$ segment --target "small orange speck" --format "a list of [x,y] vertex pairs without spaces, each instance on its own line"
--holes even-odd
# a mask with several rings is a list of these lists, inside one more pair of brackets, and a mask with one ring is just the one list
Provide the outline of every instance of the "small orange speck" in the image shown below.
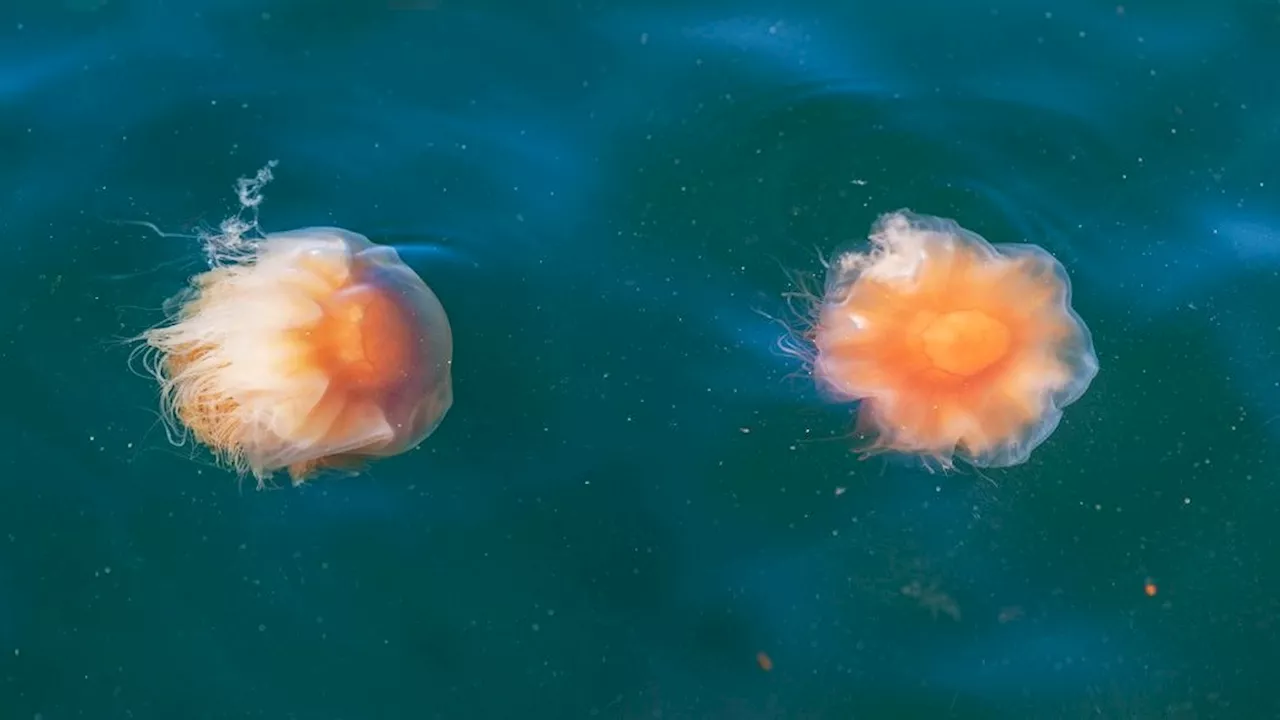
[[1157,595],[1158,591],[1158,587],[1152,579],[1147,579],[1144,584],[1144,592],[1149,597],[1153,597]]
[[767,672],[771,671],[773,668],[773,661],[765,652],[761,651],[757,653],[756,658],[757,662],[761,669]]

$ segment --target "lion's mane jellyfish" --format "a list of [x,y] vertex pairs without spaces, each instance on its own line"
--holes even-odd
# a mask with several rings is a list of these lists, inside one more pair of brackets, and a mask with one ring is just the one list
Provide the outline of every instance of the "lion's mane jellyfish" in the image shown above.
[[1070,305],[1071,287],[1064,269],[1048,252],[1034,245],[994,245],[950,220],[901,211],[881,217],[873,229],[869,251],[843,253],[830,264],[824,295],[817,304],[811,331],[813,373],[820,386],[840,400],[859,401],[857,430],[867,441],[866,452],[889,451],[914,455],[948,469],[959,459],[979,468],[1022,464],[1059,424],[1063,408],[1082,396],[1099,369],[1089,331]]
[[163,415],[177,427],[178,422],[225,465],[262,483],[276,471],[286,470],[297,485],[321,469],[358,467],[364,460],[395,455],[415,447],[437,427],[452,403],[451,374],[452,336],[446,313],[436,296],[390,247],[375,245],[362,235],[337,228],[306,228],[244,241],[207,271],[193,278],[189,288],[171,301],[171,319],[141,336],[151,350],[150,368],[161,384]]

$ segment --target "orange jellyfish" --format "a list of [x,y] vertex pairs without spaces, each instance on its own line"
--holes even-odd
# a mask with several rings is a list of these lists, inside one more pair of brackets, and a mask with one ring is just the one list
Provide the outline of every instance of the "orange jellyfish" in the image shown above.
[[452,336],[446,313],[435,294],[389,247],[375,245],[362,235],[337,228],[319,227],[269,234],[238,249],[208,271],[193,278],[189,288],[170,303],[175,309],[167,322],[140,336],[150,349],[149,367],[161,385],[162,416],[184,437],[187,433],[212,451],[218,461],[242,475],[253,474],[260,486],[277,471],[286,470],[297,486],[322,469],[358,467],[364,460],[395,455],[415,447],[434,431],[452,404],[451,372]]
[[857,427],[868,453],[888,451],[913,455],[949,470],[958,459],[979,467],[1003,467],[1022,463],[1057,427],[1064,408],[1081,397],[1099,369],[1089,329],[1070,306],[1071,286],[1062,264],[1036,245],[994,245],[950,220],[902,211],[882,216],[873,229],[869,251],[843,253],[830,264],[825,293],[817,307],[811,331],[813,372],[820,386],[840,400],[859,401]]

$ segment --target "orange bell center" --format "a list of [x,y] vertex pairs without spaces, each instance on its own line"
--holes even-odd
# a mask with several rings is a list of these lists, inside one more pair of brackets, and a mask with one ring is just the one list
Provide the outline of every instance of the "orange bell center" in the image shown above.
[[404,318],[393,302],[378,292],[356,292],[353,297],[347,297],[330,308],[328,320],[324,329],[328,357],[343,380],[356,387],[370,389],[392,384],[401,378],[408,369],[410,351]]
[[986,369],[1004,357],[1010,347],[1010,333],[1005,324],[980,311],[964,310],[942,314],[930,321],[923,329],[920,336],[925,354],[935,367],[945,372],[961,376],[972,376]]

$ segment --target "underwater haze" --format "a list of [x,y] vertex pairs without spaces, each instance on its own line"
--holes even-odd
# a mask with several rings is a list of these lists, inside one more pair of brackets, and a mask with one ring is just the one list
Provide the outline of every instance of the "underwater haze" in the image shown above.
[[[577,0],[12,0],[0,8],[0,371],[9,383],[0,413],[0,719],[791,719],[1263,718],[1280,716],[1273,671],[1280,662],[1280,280],[1280,4],[1271,0],[1110,3],[1055,0]],[[264,232],[337,225],[394,247],[441,299],[453,328],[453,408],[417,450],[373,464],[365,474],[258,492],[199,449],[168,442],[154,380],[130,371],[131,339],[165,318],[166,301],[208,265],[198,234],[241,212],[235,183],[276,161],[256,214]],[[866,237],[877,217],[901,208],[952,219],[993,243],[1036,243],[1062,262],[1097,351],[1099,375],[1024,465],[936,474],[903,458],[852,453],[855,407],[822,394],[799,359],[780,351],[794,278]]]

